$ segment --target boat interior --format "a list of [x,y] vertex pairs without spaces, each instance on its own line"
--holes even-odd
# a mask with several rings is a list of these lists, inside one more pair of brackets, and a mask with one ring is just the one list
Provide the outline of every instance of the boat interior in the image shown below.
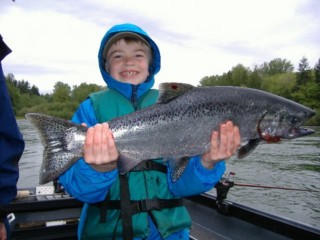
[[[184,204],[187,208],[192,219],[192,225],[190,237],[191,240],[249,239],[264,239],[268,240],[273,239],[320,239],[320,229],[284,218],[244,206],[227,200],[227,193],[231,185],[223,185],[217,187],[217,196],[205,194],[189,197],[184,199]],[[56,186],[40,186],[33,189],[24,189],[19,191],[18,198],[11,203],[9,209],[10,225],[12,230],[11,239],[22,239],[26,240],[47,239],[77,239],[77,228],[83,203],[73,198],[62,190],[57,190]]]

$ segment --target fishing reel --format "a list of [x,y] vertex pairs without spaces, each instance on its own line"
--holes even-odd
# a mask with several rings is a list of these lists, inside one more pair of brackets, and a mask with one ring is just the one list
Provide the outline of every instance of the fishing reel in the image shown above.
[[230,188],[234,186],[234,182],[230,180],[231,176],[234,176],[235,174],[234,172],[230,172],[226,174],[225,174],[215,186],[217,194],[216,201],[217,211],[220,213],[227,215],[229,214],[229,205],[225,200],[230,189]]
[[54,193],[65,193],[63,186],[61,185],[58,179],[55,179],[54,181],[53,179]]

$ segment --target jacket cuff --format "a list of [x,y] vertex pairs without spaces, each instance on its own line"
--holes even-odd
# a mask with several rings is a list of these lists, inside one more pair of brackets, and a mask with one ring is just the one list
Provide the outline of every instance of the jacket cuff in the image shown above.
[[226,169],[225,162],[226,161],[221,161],[215,164],[215,165],[212,169],[208,169],[204,167],[201,163],[201,156],[199,156],[195,157],[196,161],[193,162],[195,171],[195,173],[199,178],[208,183],[215,184],[219,181]]
[[3,223],[5,218],[7,217],[7,211],[3,210],[5,209],[0,209],[0,223]]

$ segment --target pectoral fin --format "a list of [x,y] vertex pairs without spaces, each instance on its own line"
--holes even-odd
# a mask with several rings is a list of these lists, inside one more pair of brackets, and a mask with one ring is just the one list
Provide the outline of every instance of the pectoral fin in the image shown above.
[[189,161],[189,157],[185,157],[177,159],[172,159],[168,160],[169,162],[169,166],[171,174],[171,178],[172,182],[176,182],[181,176],[186,168],[186,165],[187,167]]
[[239,159],[241,159],[247,156],[257,147],[261,140],[262,139],[259,138],[255,139],[250,139],[247,144],[243,146],[239,149],[237,154]]

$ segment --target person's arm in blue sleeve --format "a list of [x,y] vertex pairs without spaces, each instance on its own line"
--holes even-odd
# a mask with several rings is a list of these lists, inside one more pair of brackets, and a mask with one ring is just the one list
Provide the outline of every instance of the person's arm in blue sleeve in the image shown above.
[[17,183],[19,175],[18,163],[24,150],[25,144],[22,136],[20,132],[15,118],[9,94],[6,84],[4,74],[3,74],[1,61],[12,51],[4,42],[0,34],[0,105],[1,103],[0,110],[0,164],[0,239],[5,239],[9,234],[9,229],[6,217],[6,206],[16,197],[17,191]]
[[211,190],[220,179],[225,171],[226,167],[225,166],[225,162],[221,161],[216,164],[213,169],[208,169],[201,165],[201,156],[191,157],[188,164],[185,170],[180,178],[176,182],[172,182],[171,177],[171,171],[170,167],[167,175],[169,186],[170,191],[177,197],[182,197],[196,195]]
[[[59,181],[64,187],[69,194],[78,199],[85,202],[92,203],[104,200],[107,193],[110,187],[114,182],[118,174],[116,170],[108,172],[98,172],[88,164],[81,158],[62,175],[59,177]],[[79,123],[86,123],[88,127],[93,126],[97,123],[92,104],[90,98],[81,103],[81,104],[75,113],[72,119],[72,122]]]
[[0,161],[0,205],[6,205],[12,200],[16,197],[17,190],[16,185],[19,176],[18,167],[18,161],[19,161],[24,149],[24,141],[22,136],[20,132],[15,118],[11,104],[10,98],[7,90],[0,62],[0,100],[1,104],[0,113],[0,154],[1,152]]

